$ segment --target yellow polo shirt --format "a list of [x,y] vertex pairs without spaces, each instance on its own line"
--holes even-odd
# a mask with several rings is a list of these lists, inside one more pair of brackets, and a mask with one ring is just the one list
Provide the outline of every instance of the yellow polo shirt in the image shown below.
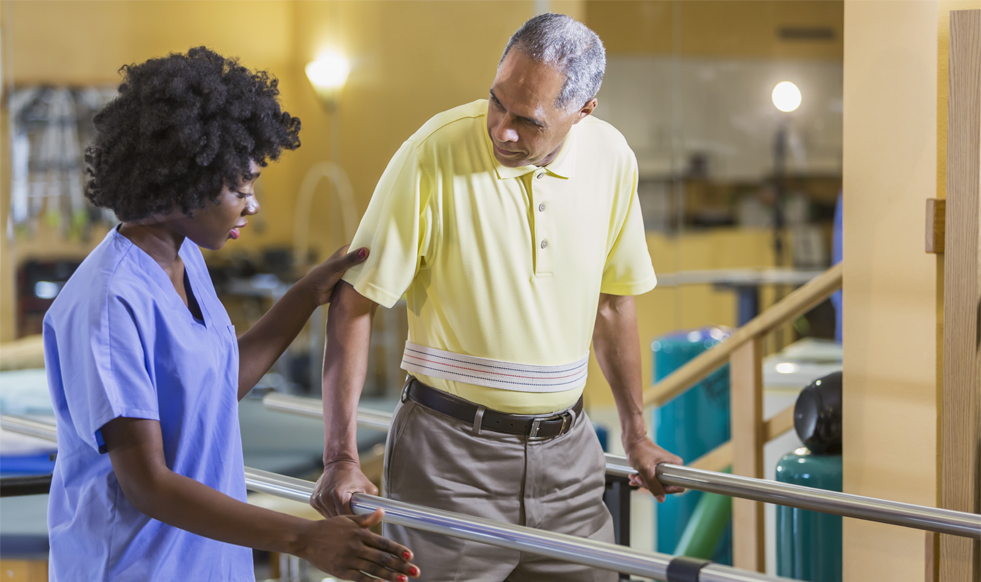
[[[564,365],[582,359],[589,351],[600,293],[635,296],[655,288],[656,279],[647,247],[638,198],[636,158],[620,133],[607,123],[591,116],[574,125],[555,161],[544,167],[507,168],[496,161],[486,127],[487,100],[480,100],[436,115],[402,145],[382,175],[351,246],[370,248],[368,261],[347,271],[344,279],[365,297],[388,308],[405,294],[408,310],[408,342],[475,357],[542,366]],[[510,413],[537,414],[561,410],[576,403],[584,386],[560,392],[534,393],[493,388],[419,375],[419,381],[490,408]]]

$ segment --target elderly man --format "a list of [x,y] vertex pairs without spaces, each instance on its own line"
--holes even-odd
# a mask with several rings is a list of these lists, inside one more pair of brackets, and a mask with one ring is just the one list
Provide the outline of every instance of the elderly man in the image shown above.
[[[386,493],[393,499],[612,543],[612,518],[602,502],[605,459],[582,405],[590,342],[616,399],[626,453],[637,474],[633,479],[660,498],[675,491],[657,483],[655,465],[682,462],[648,439],[642,409],[639,343],[633,295],[650,291],[657,283],[646,244],[637,194],[637,160],[617,129],[591,116],[606,65],[602,42],[591,30],[565,15],[545,14],[527,21],[508,42],[487,100],[473,102],[435,116],[402,145],[381,178],[352,245],[372,249],[366,263],[349,269],[329,308],[324,376],[325,471],[310,502],[325,515],[347,514],[352,493],[377,491],[359,470],[355,430],[356,410],[366,371],[372,314],[378,304],[390,308],[404,293],[408,309],[409,333],[402,364],[409,374],[388,438],[385,463]],[[414,550],[424,580],[540,581],[613,580],[615,575],[540,557],[388,525],[385,534]]]

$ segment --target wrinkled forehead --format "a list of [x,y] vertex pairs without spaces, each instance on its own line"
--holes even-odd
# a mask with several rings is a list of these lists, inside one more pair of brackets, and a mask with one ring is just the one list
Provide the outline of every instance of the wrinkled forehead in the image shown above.
[[506,108],[520,115],[548,115],[555,110],[555,104],[566,80],[566,76],[554,67],[538,62],[519,50],[511,50],[500,65],[491,90]]

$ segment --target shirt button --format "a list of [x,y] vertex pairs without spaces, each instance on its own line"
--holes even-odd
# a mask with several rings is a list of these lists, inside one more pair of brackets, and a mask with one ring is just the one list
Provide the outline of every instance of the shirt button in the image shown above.
[[545,204],[544,203],[540,203],[538,209],[540,212],[544,212],[545,208]]
[[544,172],[540,172],[536,174],[536,178],[539,179],[543,178],[544,176]]
[[548,246],[548,241],[543,239],[541,242],[541,248],[544,249]]

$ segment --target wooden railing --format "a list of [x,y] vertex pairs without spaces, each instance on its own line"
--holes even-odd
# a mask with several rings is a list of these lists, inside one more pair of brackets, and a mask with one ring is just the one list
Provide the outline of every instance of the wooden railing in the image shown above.
[[[793,405],[768,420],[763,419],[763,339],[768,333],[807,312],[842,287],[842,264],[839,263],[799,288],[733,333],[730,337],[687,363],[663,380],[644,392],[644,406],[660,406],[682,393],[726,363],[730,363],[730,380],[731,440],[690,463],[693,467],[715,471],[731,466],[734,474],[757,478],[764,477],[763,445],[793,428]],[[735,498],[733,504],[733,558],[735,567],[762,572],[765,568],[763,503]]]

